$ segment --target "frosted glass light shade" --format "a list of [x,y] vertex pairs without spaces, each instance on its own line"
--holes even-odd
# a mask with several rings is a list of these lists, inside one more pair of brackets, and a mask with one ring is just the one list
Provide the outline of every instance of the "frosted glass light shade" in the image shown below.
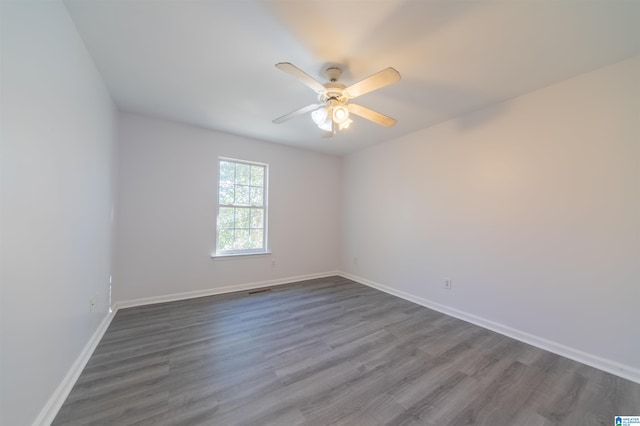
[[327,120],[328,114],[327,109],[324,107],[319,108],[319,109],[312,111],[311,115],[312,119],[316,125],[320,126],[321,125]]
[[349,112],[347,108],[341,105],[340,105],[333,108],[333,120],[337,123],[342,123],[349,119]]
[[353,120],[348,118],[346,118],[348,119],[339,124],[339,130],[341,130],[348,129],[351,124],[352,124]]
[[329,131],[328,132],[332,131],[332,123],[330,118],[326,118],[325,121],[319,124],[318,125],[319,128],[325,131]]

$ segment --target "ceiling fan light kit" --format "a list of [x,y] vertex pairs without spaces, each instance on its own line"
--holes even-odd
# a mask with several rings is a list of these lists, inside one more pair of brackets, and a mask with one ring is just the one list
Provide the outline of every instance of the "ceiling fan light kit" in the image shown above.
[[317,109],[311,112],[311,117],[315,124],[322,130],[333,133],[337,125],[337,130],[342,130],[348,128],[353,121],[349,117],[349,111],[345,106],[334,101],[330,101],[325,105],[321,106]]
[[349,103],[350,100],[398,81],[401,77],[398,71],[390,67],[375,74],[348,87],[338,81],[342,73],[340,68],[333,66],[327,68],[326,72],[329,82],[322,84],[290,63],[285,62],[276,64],[277,68],[295,77],[318,94],[318,103],[309,105],[273,120],[274,123],[278,124],[311,111],[311,117],[313,121],[320,129],[325,131],[325,137],[332,137],[337,131],[347,129],[353,122],[349,115],[356,115],[388,128],[395,124],[397,120],[357,104]]

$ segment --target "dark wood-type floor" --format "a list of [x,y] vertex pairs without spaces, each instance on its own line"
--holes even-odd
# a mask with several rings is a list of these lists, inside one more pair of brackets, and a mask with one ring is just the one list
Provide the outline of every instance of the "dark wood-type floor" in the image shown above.
[[55,420],[54,425],[305,425],[510,425],[613,425],[614,415],[640,415],[640,385],[603,372],[339,277],[332,277],[278,287],[269,292],[256,294],[236,293],[120,310],[117,314]]

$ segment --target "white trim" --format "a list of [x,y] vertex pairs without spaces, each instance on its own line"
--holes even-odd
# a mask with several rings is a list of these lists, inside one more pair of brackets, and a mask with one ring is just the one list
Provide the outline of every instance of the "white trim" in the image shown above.
[[585,352],[523,331],[471,314],[410,294],[364,278],[340,271],[338,274],[343,277],[426,307],[512,338],[598,369],[640,384],[640,369],[626,365]]
[[68,396],[94,351],[110,324],[115,315],[115,311],[111,310],[103,319],[83,349],[80,354],[63,379],[40,412],[38,416],[34,421],[33,426],[41,426],[50,425]]
[[211,259],[222,259],[235,258],[250,257],[271,255],[272,253],[269,251],[260,251],[258,252],[248,252],[230,253],[216,254],[215,252],[211,254]]
[[267,163],[260,162],[248,160],[234,158],[230,157],[220,156],[217,158],[220,160],[231,162],[241,163],[250,165],[265,166],[269,167],[269,164]]
[[341,275],[336,270],[328,272],[295,276],[278,279],[226,286],[201,290],[157,296],[116,302],[114,306],[116,310],[133,307],[195,298],[241,291],[250,290],[259,288],[275,286],[313,279]]

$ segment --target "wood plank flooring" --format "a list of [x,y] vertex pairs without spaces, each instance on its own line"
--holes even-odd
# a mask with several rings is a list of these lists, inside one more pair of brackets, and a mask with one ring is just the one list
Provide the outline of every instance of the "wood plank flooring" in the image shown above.
[[252,294],[238,293],[125,309],[118,312],[56,418],[53,425],[383,425],[528,425],[613,425],[614,415],[640,415],[640,385],[592,368],[339,277],[331,277],[272,288],[270,292]]

